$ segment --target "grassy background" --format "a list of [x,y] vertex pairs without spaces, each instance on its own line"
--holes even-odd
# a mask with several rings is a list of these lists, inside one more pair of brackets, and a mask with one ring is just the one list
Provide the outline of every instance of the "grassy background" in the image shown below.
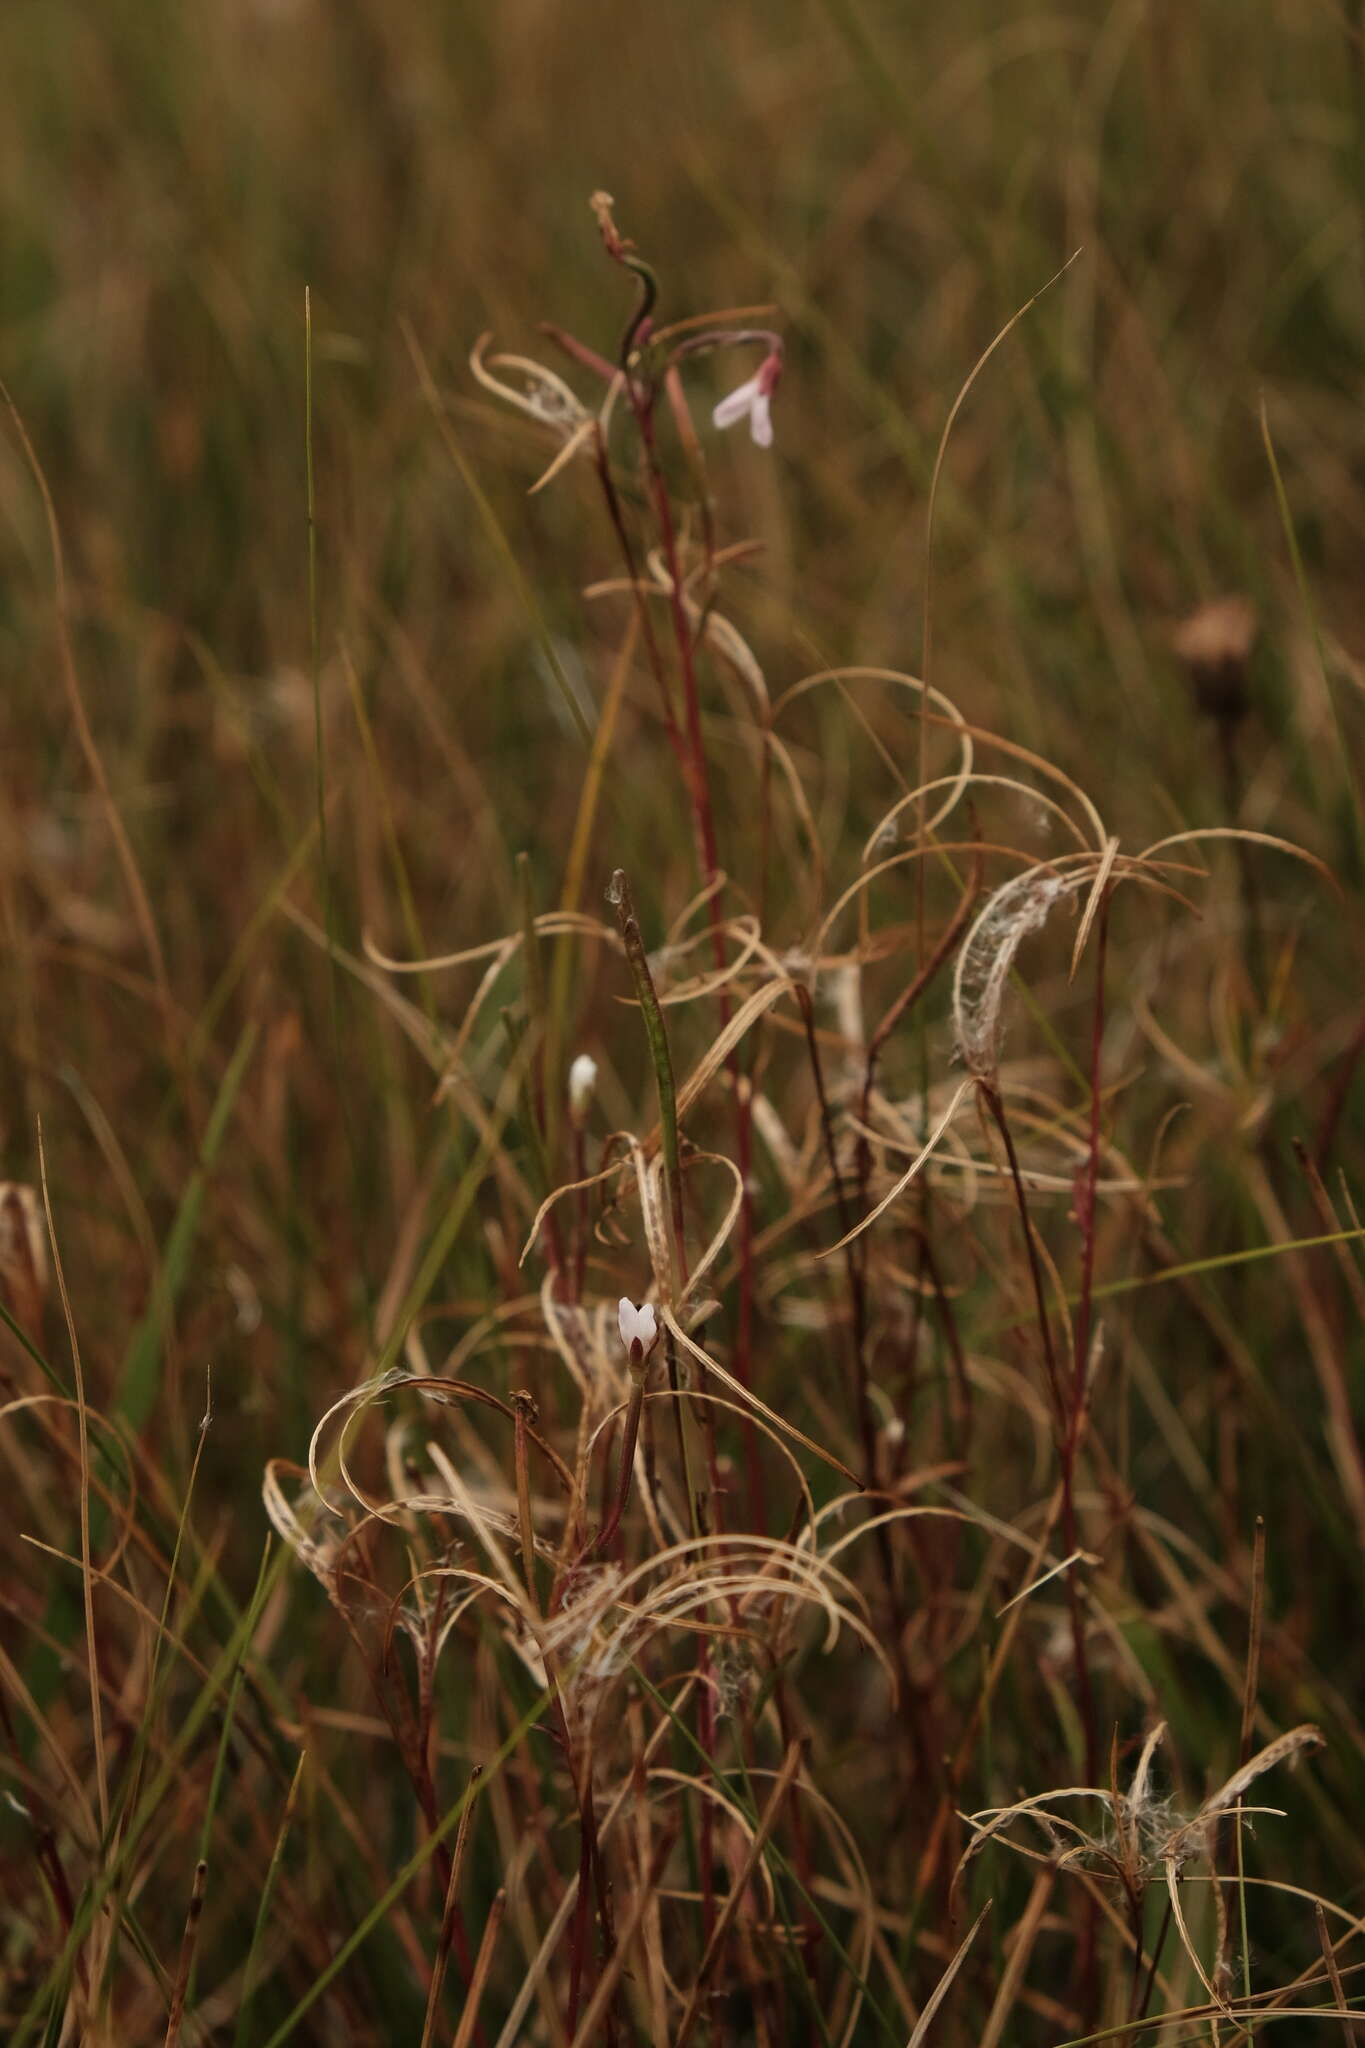
[[[0,1434],[13,1507],[4,1580],[4,2030],[20,2039],[161,2039],[200,1848],[209,1865],[186,2040],[232,2040],[248,1950],[258,1978],[243,2040],[421,2038],[441,1885],[428,1869],[322,1991],[337,1948],[429,1837],[371,1667],[307,1573],[271,1577],[249,1614],[266,1526],[258,1490],[267,1459],[300,1458],[329,1404],[397,1352],[410,1326],[434,1369],[468,1335],[469,1375],[500,1395],[528,1386],[571,1463],[578,1409],[519,1252],[543,1188],[573,1167],[504,1096],[510,1040],[529,1003],[512,962],[435,1095],[484,964],[401,981],[367,965],[361,935],[393,956],[442,955],[517,931],[518,854],[542,910],[560,900],[587,759],[553,676],[556,664],[596,725],[630,611],[582,594],[621,574],[589,465],[528,499],[554,440],[474,382],[467,355],[491,331],[539,356],[550,319],[613,356],[631,293],[602,255],[588,194],[614,192],[621,223],[660,272],[661,318],[771,300],[788,341],[774,448],[706,424],[740,357],[688,365],[721,540],[762,547],[721,573],[720,603],[778,695],[829,662],[924,673],[927,493],[948,409],[991,338],[1077,249],[1083,252],[989,360],[952,428],[933,559],[932,680],[977,727],[1043,757],[1085,789],[1127,853],[1190,826],[1233,824],[1283,837],[1327,863],[1336,892],[1308,864],[1211,844],[1196,917],[1137,889],[1114,898],[1102,1081],[1104,1141],[1140,1187],[1099,1199],[1105,1355],[1079,1456],[1100,1761],[1165,1718],[1160,1784],[1182,1813],[1238,1763],[1257,1516],[1268,1529],[1258,1742],[1307,1720],[1328,1745],[1258,1789],[1288,1817],[1256,1821],[1247,1872],[1361,1910],[1360,1521],[1350,1498],[1365,1292],[1353,1244],[1155,1281],[1161,1269],[1352,1228],[1365,1121],[1356,1081],[1364,881],[1365,71],[1358,8],[818,4],[424,7],[368,0],[13,6],[0,24],[0,370],[50,492],[66,569],[58,593],[43,498],[13,419],[0,437],[0,1171],[39,1185],[38,1127],[91,1414],[106,1813],[101,1810],[81,1577],[80,1454],[68,1410],[8,1412]],[[959,1823],[945,1814],[1081,1780],[1082,1736],[1061,1581],[997,1619],[1043,1533],[1056,1469],[1018,1218],[996,1184],[907,1198],[863,1243],[883,1485],[899,1504],[950,1496],[979,1518],[959,1535],[875,1538],[843,1558],[877,1635],[898,1643],[903,1704],[893,1708],[867,1653],[798,1630],[790,1672],[747,1698],[718,1748],[727,1796],[756,1809],[790,1733],[807,1731],[808,1822],[775,1835],[829,1922],[817,1939],[777,1868],[777,1901],[751,1894],[713,1982],[715,2039],[904,2041],[977,1906],[996,1901],[930,2036],[1060,2042],[1126,2014],[1129,1968],[1089,1876],[1044,1872],[996,1843],[949,1901]],[[779,784],[765,880],[755,719],[720,664],[702,668],[728,914],[753,908],[788,965],[920,769],[914,699],[889,683],[813,693],[783,715],[821,860]],[[789,1001],[744,1041],[797,1171],[759,1133],[751,1372],[772,1407],[862,1470],[838,1231],[810,1072]],[[1003,1091],[1022,1147],[1059,1185],[1037,1219],[1065,1294],[1082,1286],[1070,1178],[1085,1165],[1094,954],[1073,985],[1062,914],[1021,956]],[[478,1807],[460,1886],[471,1948],[513,1872],[482,2001],[495,2041],[579,1853],[571,1786],[548,1735],[528,1736]],[[684,783],[637,658],[623,690],[589,851],[582,908],[629,872],[655,947],[698,886]],[[859,1054],[852,960],[868,1030],[920,958],[914,885],[893,869],[830,939],[816,1012],[844,1158]],[[438,1667],[430,1744],[440,1812],[534,1703],[537,1691],[496,1619],[471,1617]],[[557,1101],[572,1052],[601,1064],[593,1142],[656,1111],[624,961],[577,949],[547,1079]],[[701,1793],[613,2017],[618,2039],[671,2039],[701,1965]],[[1256,603],[1245,712],[1234,733],[1200,711],[1171,629],[1201,601],[1239,590]],[[881,1061],[885,1134],[954,1070],[945,976]],[[1270,1994],[1318,1955],[1311,1901],[1251,1885],[1249,1980]],[[623,1193],[592,1249],[589,1303],[649,1284],[638,1213]],[[597,1793],[619,1786],[659,1704],[620,1676],[597,1737]],[[983,787],[983,838],[1040,860],[1067,844],[1034,804]],[[55,1292],[40,1324],[5,1239],[6,1299],[65,1389],[73,1357]],[[975,1394],[965,1458],[948,1317],[910,1307],[934,1247]],[[541,1975],[524,2040],[563,2039],[571,1942]],[[511,1500],[510,1434],[460,1421],[487,1498]],[[316,600],[309,604],[304,288],[312,299]],[[685,1073],[715,1038],[710,1000],[670,1011],[675,1061]],[[1198,2006],[1205,1993],[1173,1932],[1152,2012]],[[734,1151],[723,1075],[687,1122],[698,1146]],[[730,1358],[742,1281],[729,1251],[708,1340]],[[301,1750],[307,1758],[261,1941],[252,1932]],[[815,1818],[817,1793],[844,1817],[878,1908]],[[767,1533],[789,1531],[792,1475],[765,1452]],[[655,1685],[687,1671],[697,1642],[651,1643]],[[614,444],[631,521],[649,527],[627,434]],[[692,1227],[705,1244],[727,1196],[698,1173]],[[642,1883],[637,1841],[611,1869],[619,1920]],[[1193,1946],[1211,1958],[1209,1885],[1187,1887]],[[715,1885],[735,1881],[744,1837],[716,1827]],[[463,2004],[457,1956],[432,2039],[449,2038]],[[45,1386],[17,1339],[7,1398]],[[953,1780],[991,1653],[990,1708]],[[688,1727],[664,1731],[673,1769],[694,1772]],[[680,507],[696,497],[673,441],[665,470]],[[968,1106],[959,1128],[979,1163],[994,1141]],[[931,940],[959,900],[934,870]],[[722,1431],[743,1528],[741,1432]],[[877,1150],[879,1195],[911,1154]]]

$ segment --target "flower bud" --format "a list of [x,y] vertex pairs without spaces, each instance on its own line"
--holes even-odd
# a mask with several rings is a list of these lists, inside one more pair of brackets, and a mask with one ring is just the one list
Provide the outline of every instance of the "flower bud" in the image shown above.
[[618,1313],[620,1333],[633,1368],[640,1366],[659,1339],[655,1308],[647,1303],[638,1308],[628,1298],[622,1297],[619,1302]]
[[594,1096],[598,1070],[595,1060],[587,1054],[580,1054],[572,1062],[569,1074],[568,1090],[571,1115],[577,1124],[585,1120]]

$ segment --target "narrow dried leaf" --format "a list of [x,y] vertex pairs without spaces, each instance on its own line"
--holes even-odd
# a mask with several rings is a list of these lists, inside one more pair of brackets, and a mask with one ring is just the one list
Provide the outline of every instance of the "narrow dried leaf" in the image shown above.
[[862,1484],[857,1475],[832,1453],[816,1443],[795,1425],[767,1406],[751,1389],[747,1388],[698,1345],[684,1332],[669,1308],[665,1307],[661,1318],[685,1350],[694,1357],[744,1405],[766,1419],[781,1431],[839,1473],[861,1492]]
[[697,1099],[754,1022],[795,986],[788,978],[765,984],[738,1009],[678,1090],[678,1114],[680,1119]]
[[1117,837],[1111,837],[1106,843],[1081,919],[1073,949],[1069,972],[1069,980],[1074,981],[1093,925],[1112,875],[1119,850],[1120,843]]
[[1231,2008],[1216,1989],[1200,1958],[1190,1935],[1184,1914],[1180,1896],[1180,1872],[1177,1858],[1168,1855],[1164,1864],[1167,1887],[1172,1913],[1182,1945],[1211,2003],[1231,2022],[1234,2018]]
[[931,1156],[950,1125],[964,1096],[974,1084],[970,1076],[959,1084],[947,1108],[925,1145],[911,1165],[870,1213],[833,1245],[816,1255],[820,1258],[827,1258],[838,1252],[868,1229],[899,1197]]
[[931,2024],[967,1956],[976,1936],[993,1904],[993,1900],[988,1900],[959,1946],[926,2004],[907,2042],[907,2048],[923,2048]]
[[1279,1764],[1309,1751],[1325,1746],[1325,1737],[1315,1724],[1302,1724],[1285,1733],[1264,1747],[1233,1775],[1200,1809],[1193,1826],[1234,1804],[1258,1777]]

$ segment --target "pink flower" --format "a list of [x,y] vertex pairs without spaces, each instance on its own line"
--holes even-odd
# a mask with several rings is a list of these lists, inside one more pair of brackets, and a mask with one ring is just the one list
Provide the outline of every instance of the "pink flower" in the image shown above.
[[764,448],[771,446],[773,438],[770,399],[781,374],[782,358],[775,351],[766,357],[756,374],[719,401],[713,412],[713,426],[723,431],[748,415],[753,442]]
[[622,1341],[633,1364],[641,1361],[657,1342],[658,1332],[655,1310],[652,1304],[646,1304],[637,1309],[628,1298],[622,1297],[619,1303],[619,1324]]

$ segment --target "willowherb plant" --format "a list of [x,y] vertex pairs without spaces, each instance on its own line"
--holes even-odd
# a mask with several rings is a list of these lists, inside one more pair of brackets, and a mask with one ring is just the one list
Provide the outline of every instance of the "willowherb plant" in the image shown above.
[[[888,1964],[880,1996],[869,1980],[879,1910],[856,1826],[824,1801],[802,1678],[819,1687],[808,1621],[824,1617],[823,1656],[861,1661],[856,1684],[877,1707],[881,1764],[920,1826],[892,1890],[893,1912],[963,1883],[986,1844],[1042,1828],[1047,1869],[1078,1872],[1088,1888],[1066,2023],[1075,2031],[1105,2011],[1138,2025],[1157,1987],[1177,1993],[1143,1922],[1147,1888],[1163,1878],[1188,1963],[1217,2000],[1180,1905],[1187,1865],[1218,1857],[1218,1823],[1260,1771],[1320,1739],[1308,1726],[1273,1742],[1188,1818],[1152,1794],[1153,1732],[1126,1794],[1090,1783],[960,1817],[956,1799],[1027,1597],[1075,1691],[1080,1743],[1091,1764],[1122,1689],[1104,1649],[1112,1597],[1083,1578],[1103,1563],[1106,1515],[1081,1479],[1109,1469],[1094,1417],[1101,1334],[1091,1312],[1103,1211],[1150,1193],[1102,1125],[1105,966],[1112,899],[1122,883],[1180,902],[1188,833],[1126,856],[1087,793],[1032,755],[1024,777],[980,765],[996,742],[926,680],[868,668],[821,670],[774,699],[748,642],[716,605],[721,570],[744,551],[721,544],[685,376],[707,351],[762,345],[759,370],[713,406],[717,429],[743,420],[766,448],[782,342],[731,317],[658,325],[658,282],[599,194],[593,204],[607,255],[634,279],[635,303],[613,356],[547,327],[576,371],[599,381],[595,405],[531,357],[474,349],[475,378],[560,444],[535,491],[587,465],[625,570],[590,593],[627,599],[629,624],[601,722],[560,908],[537,913],[524,875],[521,932],[441,962],[372,960],[393,972],[491,960],[443,1063],[445,1088],[474,1089],[471,1050],[496,977],[520,959],[525,997],[512,1031],[541,1179],[520,1260],[545,1262],[536,1294],[474,1325],[439,1372],[410,1331],[408,1367],[337,1402],[314,1437],[302,1508],[267,1481],[274,1526],[326,1587],[361,1646],[436,1844],[445,1839],[431,1756],[454,1666],[507,1659],[555,1736],[561,1782],[541,1794],[574,1818],[578,1864],[500,2039],[510,2044],[533,2002],[569,2041],[625,2037],[632,2006],[659,2039],[740,1998],[763,2039],[788,2038],[793,1999],[820,2007],[825,2038],[853,2043],[909,1981]],[[959,1326],[944,1222],[982,1231],[1000,1195],[1018,1210],[1032,1318],[1016,1399],[1047,1425],[1057,1474],[1036,1529],[1026,1538],[981,1499],[980,1403],[997,1382]],[[694,894],[652,948],[624,870],[612,869],[609,923],[582,908],[590,835],[621,693],[641,663],[692,826]],[[817,690],[899,696],[926,774],[870,824],[860,864],[832,900],[790,725]],[[1026,945],[1065,901],[1079,907],[1070,970],[1096,955],[1088,1102],[1043,1113],[1005,1058],[1004,1009]],[[753,726],[760,773],[759,869],[746,880],[722,863],[706,690],[724,678]],[[1012,1546],[1028,1561],[1001,1649],[974,1704],[952,1674],[970,1635],[948,1621],[970,1543],[986,1543],[987,1577]],[[636,1012],[569,1061],[573,946],[604,947]],[[799,1402],[766,1399],[763,1332],[810,1332],[824,1354]],[[1036,835],[1074,842],[1046,857],[952,828],[969,803],[1020,803]],[[633,1036],[653,1076],[654,1122],[601,1133],[605,1073],[618,1100]],[[1073,1315],[1036,1211],[1071,1196],[1081,1280]],[[964,1080],[933,1073],[920,1019],[951,967],[948,1013]],[[933,1306],[945,1367],[935,1450],[914,1401]],[[534,1390],[498,1396],[472,1375],[508,1343],[536,1361]],[[359,1479],[353,1432],[388,1407],[381,1493]],[[905,1032],[921,1031],[920,1087],[897,1096],[879,1078]],[[776,891],[771,853],[778,833],[809,857],[808,886]],[[914,919],[878,926],[872,897],[913,883]],[[1117,1962],[1113,1986],[1096,1985],[1097,1906],[1106,1911]],[[925,2011],[973,1970],[967,1937]],[[950,879],[947,913],[926,911],[929,863]],[[887,1002],[881,969],[909,950],[911,977]],[[682,508],[666,423],[700,496]],[[974,1092],[989,1114],[973,1147],[961,1109]],[[820,1951],[860,1960],[830,1989]],[[986,888],[988,862],[1003,857],[1023,869]],[[433,1403],[455,1430],[445,1445],[425,1421]],[[680,1804],[693,1831],[689,1866],[672,1813]],[[651,1299],[629,1283],[638,1238]],[[395,1632],[412,1646],[407,1679],[390,1654]],[[1079,1800],[1099,1809],[1088,1827],[1059,1809]],[[550,985],[539,962],[546,939],[559,949]],[[1066,1606],[1046,1610],[1038,1591],[1055,1581]],[[831,1471],[855,1484],[822,1502]]]
[[[1081,1473],[1095,1446],[1093,1384],[1100,1352],[1090,1308],[1102,1207],[1145,1192],[1101,1125],[1104,965],[1112,896],[1121,883],[1177,898],[1179,837],[1129,857],[1076,783],[1029,756],[1034,781],[979,766],[995,742],[923,679],[850,668],[809,676],[774,701],[748,643],[715,605],[724,549],[705,482],[694,517],[679,511],[658,432],[669,419],[694,477],[705,467],[682,375],[705,351],[759,342],[760,369],[713,408],[717,428],[745,419],[767,447],[782,345],[771,332],[718,321],[657,326],[658,283],[599,194],[594,204],[607,254],[635,278],[636,302],[614,358],[549,328],[560,350],[603,387],[595,409],[530,357],[474,351],[475,377],[561,443],[537,491],[582,459],[593,469],[626,574],[593,590],[629,599],[632,619],[618,674],[643,661],[693,826],[695,896],[662,943],[650,949],[624,872],[607,888],[616,929],[580,909],[581,858],[556,913],[529,913],[494,965],[523,959],[533,1113],[547,1181],[521,1255],[542,1257],[540,1355],[567,1369],[572,1401],[543,1385],[509,1401],[422,1368],[346,1398],[328,1419],[336,1447],[310,1456],[311,1511],[301,1518],[271,1483],[274,1521],[355,1626],[363,1608],[385,1620],[375,1688],[396,1683],[387,1640],[400,1625],[414,1647],[416,1694],[389,1712],[430,1750],[441,1670],[470,1653],[482,1612],[552,1719],[580,1844],[576,1885],[537,1958],[534,1994],[571,2039],[622,2027],[633,1942],[657,2034],[676,1999],[686,2037],[725,1971],[769,2039],[802,1971],[805,1999],[824,2000],[817,1948],[834,1937],[820,1902],[842,1881],[863,1962],[827,2005],[825,2035],[852,2042],[877,2008],[869,1982],[872,1881],[848,1824],[823,1806],[811,1752],[788,1747],[801,1710],[793,1660],[811,1648],[800,1617],[825,1615],[824,1653],[858,1643],[895,1735],[882,1737],[887,1768],[930,1805],[905,1898],[963,1881],[983,1846],[1029,1822],[1046,1835],[1045,1865],[1120,1887],[1127,1912],[1108,1915],[1123,1964],[1097,2007],[1094,1920],[1080,1931],[1074,2028],[1105,2006],[1137,2025],[1158,1986],[1176,1995],[1142,1919],[1148,1885],[1163,1878],[1188,1962],[1211,1987],[1179,1902],[1186,1866],[1218,1855],[1217,1823],[1260,1771],[1319,1740],[1306,1726],[1272,1743],[1188,1818],[1151,1793],[1154,1731],[1125,1794],[1091,1785],[979,1812],[953,1874],[951,1793],[930,1794],[931,1758],[947,1745],[960,1781],[1000,1664],[954,1738],[953,1635],[916,1642],[906,1571],[953,1573],[970,1530],[1027,1551],[1027,1594],[1059,1579],[1067,1606],[1048,1626],[1069,1649],[1083,1745],[1093,1759],[1114,1680],[1098,1650],[1109,1621],[1081,1572],[1101,1564],[1097,1509],[1081,1499]],[[1049,1417],[1058,1478],[1038,1536],[1023,1541],[963,1484],[943,1493],[929,1473],[965,1475],[985,1378],[943,1286],[933,1208],[967,1223],[989,1213],[988,1190],[1013,1191],[1031,1276],[1034,1334],[1023,1350]],[[939,735],[957,755],[870,826],[859,870],[826,909],[822,860],[785,723],[816,688],[904,692],[922,758]],[[1004,1010],[1025,946],[1064,901],[1079,906],[1071,970],[1098,944],[1089,1105],[1055,1120],[1050,1137],[1004,1059]],[[702,682],[728,674],[758,730],[765,863],[786,789],[816,875],[812,909],[774,899],[766,866],[747,897],[721,865]],[[628,1064],[614,1037],[557,1071],[566,1039],[568,947],[590,939],[623,966],[654,1084],[654,1127],[597,1133],[602,1071]],[[952,1368],[942,1426],[957,1455],[929,1472],[882,1373],[892,1335],[920,1351],[926,1326],[882,1220],[910,1213],[917,1291],[937,1300]],[[871,894],[908,868],[922,908],[930,858],[953,874],[957,896],[936,932],[912,925],[915,971],[875,1024],[865,1021],[878,970],[908,939],[871,921]],[[811,1399],[823,1442],[758,1390],[760,1321],[816,1333],[849,1367]],[[879,1065],[951,965],[951,1023],[965,1081],[931,1080],[901,1099],[878,1084]],[[1075,849],[1041,858],[951,833],[962,806],[1019,799],[1040,836],[1065,826]],[[1075,1319],[1048,1295],[1057,1271],[1033,1210],[1067,1192],[1080,1230],[1081,1293]],[[349,1421],[383,1402],[406,1410],[389,1428],[383,1501],[353,1478]],[[400,1531],[411,1573],[383,1606],[352,1560],[370,1557],[381,1531]],[[807,1056],[806,1130],[775,1041],[756,1058],[756,1038],[794,1010]],[[835,1448],[851,1406],[864,1488],[820,1504],[802,1461],[855,1476]],[[800,1244],[807,1218],[835,1209],[843,1298]],[[654,1299],[620,1292],[633,1206]],[[689,1886],[664,1809],[694,1801],[696,1857]],[[411,1411],[435,1400],[460,1418],[456,1451],[427,1438]],[[1004,1149],[970,1146],[960,1106],[977,1090]],[[709,1010],[715,1022],[689,1069],[675,1074],[672,1043]],[[729,1151],[694,1139],[715,1092],[728,1099]],[[735,1794],[766,1750],[777,1773],[773,1806]],[[772,1945],[779,1873],[795,1901],[785,1960]],[[547,937],[559,944],[558,1011],[543,988],[537,953]],[[487,975],[445,1071],[458,1076],[491,982]],[[866,1584],[845,1574],[844,1555],[861,1537],[876,1566]],[[690,1994],[679,1976],[687,1911],[697,1913]],[[1023,870],[985,890],[984,863],[1002,852]],[[842,1879],[820,1876],[811,1825],[823,1830]],[[790,1494],[781,1538],[762,1526],[779,1488]],[[497,1419],[502,1453],[471,1432],[475,1412]],[[660,1760],[669,1731],[691,1759],[678,1776]],[[1089,1829],[1058,1809],[1078,1800],[1100,1809]],[[612,1900],[616,1885],[636,1902],[624,1934]],[[755,1168],[756,1135],[776,1169],[776,1190]],[[321,1542],[316,1530],[339,1511],[350,1533]],[[636,468],[623,470],[621,419],[631,427]],[[467,1374],[492,1333],[455,1353]],[[933,1999],[969,1964],[964,1943]],[[528,1338],[518,1309],[496,1333]],[[856,909],[855,943],[836,937]]]

